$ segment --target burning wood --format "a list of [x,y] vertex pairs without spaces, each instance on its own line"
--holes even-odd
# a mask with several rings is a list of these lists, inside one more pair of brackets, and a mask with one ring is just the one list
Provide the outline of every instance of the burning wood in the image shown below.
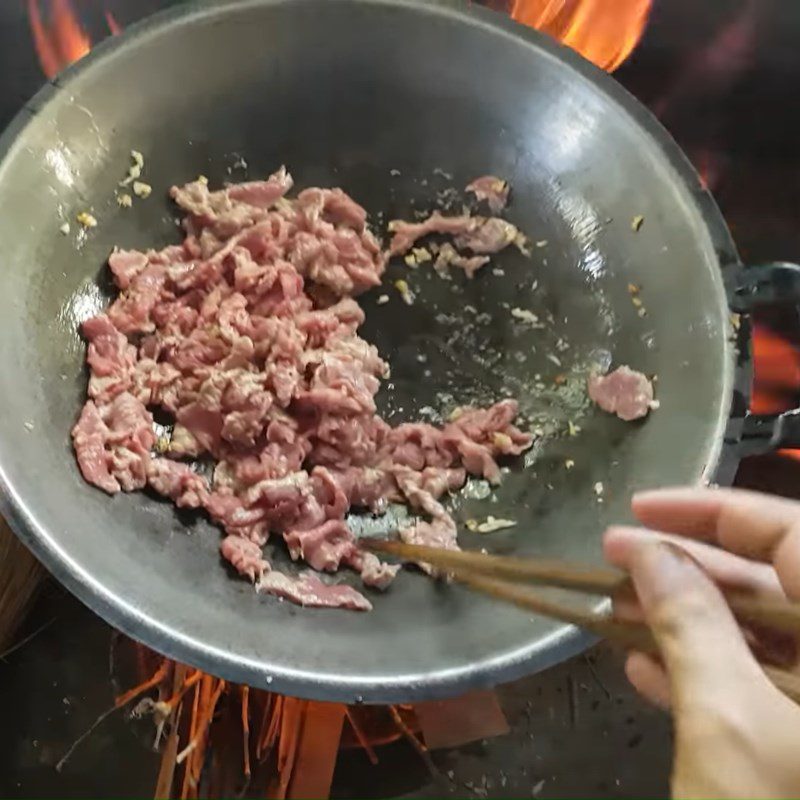
[[[154,689],[156,695],[139,701],[132,713],[135,717],[150,713],[156,725],[156,743],[161,741],[163,730],[167,730],[154,797],[178,797],[189,800],[203,796],[233,796],[254,780],[270,798],[328,797],[339,748],[348,741],[357,741],[374,764],[378,760],[373,746],[406,736],[418,752],[428,754],[423,741],[417,737],[418,723],[411,707],[390,707],[387,712],[393,724],[388,737],[385,724],[377,725],[377,737],[372,732],[375,708],[306,701],[233,684],[163,658],[154,671],[137,685],[116,697],[115,708],[127,706]],[[153,662],[150,652],[137,646],[140,670]]]
[[426,740],[440,741],[442,729],[457,728],[453,747],[502,734],[509,729],[493,692],[478,692],[444,703],[415,706],[362,706],[308,701],[233,684],[165,658],[120,636],[112,650],[112,663],[130,665],[131,658],[118,659],[122,651],[131,654],[139,684],[119,694],[114,703],[78,740],[59,763],[59,768],[113,711],[134,705],[131,717],[151,716],[156,728],[155,744],[161,747],[161,762],[154,793],[155,798],[239,797],[247,789],[277,800],[311,797],[328,798],[339,751],[355,747],[362,749],[374,765],[378,763],[377,747],[405,738],[438,780],[442,780],[429,754]]
[[0,517],[0,656],[4,655],[9,647],[15,646],[13,638],[24,618],[46,573],[39,563],[12,532],[4,520]]

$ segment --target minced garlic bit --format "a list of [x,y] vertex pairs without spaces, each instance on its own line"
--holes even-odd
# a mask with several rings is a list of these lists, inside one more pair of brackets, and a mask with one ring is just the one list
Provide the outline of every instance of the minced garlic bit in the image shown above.
[[530,257],[532,253],[529,240],[527,238],[521,231],[517,231],[511,243],[519,250],[519,252],[526,257]]
[[134,194],[138,197],[142,199],[146,199],[150,196],[152,192],[152,188],[149,184],[142,182],[138,181],[134,181],[132,187]]
[[116,200],[118,205],[122,208],[128,208],[132,207],[133,200],[130,194],[127,193],[117,194]]
[[568,430],[569,436],[574,437],[578,435],[581,431],[581,427],[574,423],[570,420],[567,424],[568,426]]
[[417,264],[422,264],[428,262],[432,260],[432,255],[430,251],[424,247],[415,248],[412,249],[412,253],[415,259]]
[[512,317],[528,324],[535,328],[544,328],[544,325],[541,324],[538,316],[528,309],[524,309],[517,307],[513,307],[510,312]]
[[412,305],[414,301],[415,297],[405,280],[400,279],[394,282],[394,285],[400,294],[404,302],[408,305]]
[[489,515],[485,521],[476,525],[473,531],[484,534],[492,533],[496,531],[511,528],[516,526],[516,521],[508,519],[499,519]]
[[573,469],[575,465],[575,461],[571,459],[567,459],[564,463],[565,469],[569,470]]
[[139,151],[131,150],[130,155],[133,163],[129,168],[125,179],[118,184],[121,186],[126,186],[141,177],[144,166],[144,157]]
[[27,421],[23,423],[24,426],[29,432],[34,430],[34,423],[29,421]]
[[633,283],[629,283],[627,288],[629,293],[634,296],[640,293],[641,289],[638,285]]
[[418,265],[416,258],[413,253],[409,253],[404,257],[404,261],[406,265],[412,268],[416,268]]
[[638,216],[633,217],[631,224],[631,229],[635,232],[639,232],[643,225],[645,217],[641,215],[636,215]]
[[97,219],[90,213],[86,211],[78,213],[76,217],[76,221],[85,228],[93,228],[97,226]]
[[536,242],[536,247],[541,249],[547,246],[549,242],[547,241],[549,240],[540,240]]
[[488,516],[484,522],[480,522],[475,519],[469,519],[465,521],[466,528],[472,532],[489,533],[499,530],[510,528],[516,526],[516,521],[505,519],[497,519],[492,516]]
[[59,229],[62,234],[66,236],[70,233],[70,226],[69,222],[64,222],[60,227]]
[[205,185],[208,185],[208,179],[204,174],[203,176],[202,174],[198,176],[197,181],[198,182]]
[[376,304],[379,305],[383,305],[389,302],[390,299],[388,294],[381,294],[377,299]]
[[604,486],[602,482],[597,482],[594,486],[594,492],[598,499],[598,502],[602,502],[602,500],[604,493]]
[[157,439],[155,448],[158,453],[163,454],[169,451],[170,447],[170,441],[169,437],[164,435],[165,436],[159,436]]
[[492,436],[493,445],[501,450],[511,448],[513,444],[512,440],[507,434],[500,432],[494,432]]

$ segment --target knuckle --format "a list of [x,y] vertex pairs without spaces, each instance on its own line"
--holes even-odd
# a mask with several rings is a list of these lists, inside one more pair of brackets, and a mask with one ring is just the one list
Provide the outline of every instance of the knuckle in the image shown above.
[[689,621],[694,625],[713,618],[713,606],[707,593],[698,589],[690,588],[680,592],[660,599],[651,610],[651,622],[664,636],[677,637]]

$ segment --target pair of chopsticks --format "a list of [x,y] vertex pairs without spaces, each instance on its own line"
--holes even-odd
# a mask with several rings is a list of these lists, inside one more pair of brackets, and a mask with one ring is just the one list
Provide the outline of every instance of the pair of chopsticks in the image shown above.
[[[392,555],[404,560],[429,564],[472,589],[523,608],[585,629],[596,635],[626,647],[654,655],[658,655],[658,647],[650,629],[644,623],[616,620],[609,616],[571,607],[551,600],[524,585],[528,583],[561,588],[598,596],[614,596],[633,589],[626,573],[608,568],[578,565],[554,560],[526,559],[450,550],[376,539],[362,539],[360,543],[364,548],[377,553]],[[800,605],[783,600],[750,596],[740,592],[722,589],[727,602],[738,620],[800,637]],[[794,701],[800,703],[800,676],[762,663],[764,671],[776,687]]]

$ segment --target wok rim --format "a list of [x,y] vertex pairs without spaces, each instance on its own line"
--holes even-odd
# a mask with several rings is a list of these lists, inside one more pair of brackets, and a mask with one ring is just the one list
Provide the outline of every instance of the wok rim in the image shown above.
[[[598,641],[596,637],[570,625],[563,625],[546,638],[479,662],[426,674],[383,677],[342,676],[290,668],[275,668],[205,643],[137,610],[124,596],[116,594],[78,564],[32,516],[27,506],[9,481],[0,456],[0,511],[15,533],[60,583],[111,626],[171,659],[191,664],[224,679],[282,693],[324,701],[359,703],[389,703],[436,699],[508,682],[546,669],[582,652]],[[717,205],[687,157],[658,119],[617,81],[577,53],[544,34],[517,23],[506,16],[475,5],[469,0],[326,0],[344,5],[379,6],[408,9],[415,13],[451,16],[467,23],[500,32],[527,48],[535,47],[586,79],[618,105],[653,141],[693,199],[714,248],[719,271],[741,264],[732,236]],[[252,7],[278,6],[306,0],[196,0],[158,12],[130,26],[122,35],[107,38],[82,59],[46,82],[15,116],[0,136],[0,169],[34,117],[86,70],[95,69],[121,50],[134,47],[139,40],[173,26],[191,25],[198,19],[248,11]],[[734,392],[747,394],[750,360],[742,359],[732,367],[731,398],[718,425],[714,452],[704,470],[704,478],[728,482],[735,472],[739,457],[724,442],[725,425],[731,416]],[[739,351],[745,353],[750,330],[742,324]],[[610,604],[604,600],[597,609],[604,609]]]

